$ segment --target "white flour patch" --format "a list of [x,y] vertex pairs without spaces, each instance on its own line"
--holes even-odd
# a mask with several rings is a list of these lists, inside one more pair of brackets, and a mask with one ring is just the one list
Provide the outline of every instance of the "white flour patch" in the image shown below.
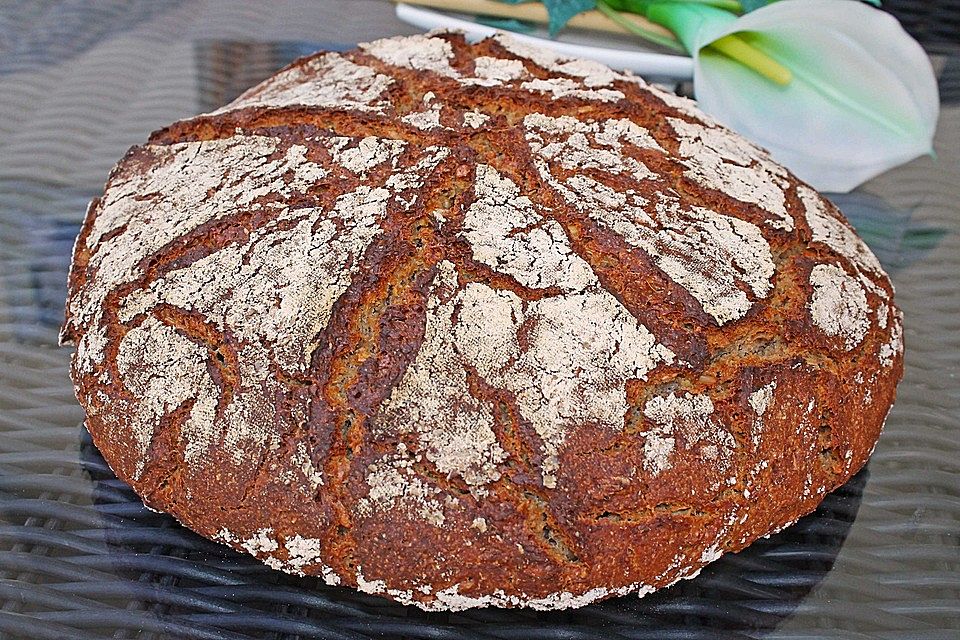
[[327,148],[335,165],[355,174],[362,179],[366,179],[368,172],[385,163],[389,162],[391,167],[395,169],[400,155],[406,146],[406,142],[369,136],[358,140],[354,138],[337,136],[329,138],[316,138],[318,142]]
[[704,550],[701,555],[700,562],[707,564],[715,561],[723,555],[723,552],[717,544],[714,544]]
[[770,405],[773,399],[774,392],[777,386],[776,381],[773,381],[750,394],[749,399],[749,404],[757,415],[762,417]]
[[772,403],[777,385],[776,381],[772,381],[749,395],[748,402],[754,411],[756,416],[751,426],[751,439],[755,447],[759,447],[763,435],[764,427],[764,416]]
[[903,352],[903,314],[898,310],[894,308],[890,311],[894,314],[892,322],[890,324],[890,335],[888,341],[882,345],[879,351],[879,359],[881,364],[886,367],[892,366],[896,358],[900,356]]
[[[489,166],[480,164],[477,168],[474,186],[477,198],[465,214],[462,235],[471,245],[475,259],[513,277],[522,285],[532,288],[562,287],[569,290],[581,290],[595,278],[587,263],[573,254],[565,233],[558,223],[544,220],[527,196],[521,196],[519,187]],[[516,230],[526,228],[522,233]]]
[[307,155],[308,150],[305,146],[296,144],[289,147],[286,157],[287,167],[293,170],[294,174],[289,186],[292,191],[303,193],[327,175],[327,171],[322,166],[308,160]]
[[474,59],[475,69],[474,74],[476,78],[466,81],[470,83],[491,86],[498,85],[515,80],[530,77],[521,60],[511,59],[505,59],[483,56]]
[[412,461],[402,449],[399,455],[386,457],[368,466],[366,482],[369,488],[368,495],[357,502],[357,513],[364,517],[390,510],[399,510],[438,527],[442,526],[445,520],[443,505],[440,501],[441,489],[425,484],[415,473],[412,468]]
[[521,83],[521,89],[549,94],[555,99],[568,97],[605,102],[614,102],[624,99],[625,95],[617,90],[601,88],[597,89],[585,89],[579,82],[566,78],[552,78],[548,79],[535,79]]
[[440,128],[449,128],[442,125],[440,121],[441,108],[441,104],[436,104],[426,110],[427,111],[411,113],[401,118],[403,122],[421,130],[428,130]]
[[[574,593],[565,591],[552,593],[542,597],[534,598],[523,594],[519,596],[509,595],[498,589],[487,595],[477,596],[467,596],[459,592],[460,584],[456,584],[435,593],[435,600],[430,602],[410,601],[409,603],[427,611],[459,611],[476,608],[495,607],[522,607],[542,611],[578,608],[613,595],[625,595],[636,591],[638,597],[643,597],[657,588],[637,582],[619,587],[595,587],[582,593]],[[395,591],[387,589],[384,581],[375,581],[381,583],[373,586],[392,595]],[[422,586],[417,589],[429,594]]]
[[660,229],[651,240],[648,229],[630,225],[630,221],[616,220],[614,228],[620,231],[630,243],[647,250],[658,266],[673,280],[685,288],[720,325],[743,317],[753,305],[737,283],[745,283],[756,298],[765,298],[770,292],[775,268],[769,246],[756,226],[748,222],[697,207],[684,212],[676,199],[662,197],[656,206]]
[[647,130],[631,121],[623,119],[600,122],[584,122],[568,116],[562,116],[555,118],[539,114],[525,115],[526,138],[534,154],[542,159],[555,162],[565,169],[597,169],[629,175],[638,181],[659,179],[660,178],[639,161],[624,152],[624,145],[631,145],[639,149],[651,149],[663,151]]
[[819,264],[811,270],[810,281],[813,291],[809,305],[812,322],[828,335],[842,338],[848,351],[860,343],[871,327],[868,315],[869,309],[864,291],[858,280],[845,272],[841,267],[835,265]]
[[454,54],[450,43],[444,39],[427,35],[414,35],[410,36],[389,38],[359,45],[361,49],[385,63],[394,66],[420,71],[428,71],[450,77],[456,77],[460,75],[450,64]]
[[[428,452],[451,440],[460,444],[433,460],[442,471],[455,466],[459,475],[479,481],[477,466],[506,456],[493,437],[490,408],[479,405],[467,391],[465,365],[469,365],[489,384],[513,393],[522,417],[529,421],[543,442],[543,480],[546,487],[556,486],[560,451],[569,430],[583,423],[614,429],[623,428],[626,405],[625,384],[628,379],[642,378],[658,365],[674,358],[610,293],[603,289],[588,265],[574,253],[563,230],[555,222],[545,220],[514,183],[484,164],[477,168],[477,199],[465,215],[463,235],[471,244],[475,258],[531,287],[559,287],[564,293],[524,304],[515,294],[474,282],[459,289],[453,264],[442,263],[428,306],[426,339],[416,359],[382,409],[378,422],[394,429],[416,424]],[[459,422],[470,418],[471,431],[461,434]],[[518,336],[524,326],[528,345],[522,350]],[[445,415],[443,426],[437,424],[436,415]]]
[[[90,374],[103,362],[104,354],[108,339],[105,328],[98,324],[90,327],[77,344],[76,361],[78,371],[85,374]],[[109,371],[103,370],[100,375],[105,384],[109,384]]]
[[271,553],[277,550],[279,546],[276,540],[271,535],[274,531],[269,528],[259,530],[253,535],[240,543],[241,547],[250,554],[256,556]]
[[477,129],[487,123],[491,118],[486,114],[475,111],[468,111],[463,114],[463,124],[473,129]]
[[284,569],[302,575],[303,569],[309,566],[321,565],[321,573],[324,580],[328,585],[336,586],[341,582],[340,578],[330,567],[323,565],[321,556],[322,546],[322,540],[314,538],[303,537],[298,534],[284,540],[284,546],[288,555]]
[[[852,263],[856,268],[861,282],[868,290],[885,300],[889,299],[888,293],[865,274],[882,277],[886,275],[876,257],[855,231],[829,210],[826,200],[810,188],[801,185],[796,189],[804,206],[806,221],[811,230],[813,242],[822,243]],[[880,304],[878,314],[883,313],[885,306]]]
[[567,58],[555,53],[551,49],[530,46],[515,39],[506,34],[499,33],[493,37],[497,42],[514,55],[527,59],[544,68],[557,73],[581,78],[584,85],[588,87],[601,87],[608,86],[616,80],[628,79],[632,82],[637,81],[632,77],[628,78],[621,74],[600,63],[588,60]]
[[191,399],[194,403],[183,429],[182,434],[201,433],[213,437],[201,427],[204,423],[210,422],[221,393],[207,372],[207,349],[196,344],[174,329],[151,317],[135,328],[129,330],[120,343],[117,359],[117,367],[124,387],[137,398],[127,421],[137,448],[135,477],[139,477],[146,459],[147,450],[155,432],[161,425],[168,414]]
[[644,466],[654,477],[670,467],[670,459],[676,447],[676,438],[681,437],[688,447],[701,446],[704,451],[709,449],[713,454],[712,459],[721,473],[730,467],[731,453],[736,446],[736,442],[732,434],[711,418],[715,408],[708,395],[686,393],[681,395],[673,394],[651,398],[644,406],[643,415],[652,423],[653,429],[639,433],[646,438],[644,449]]
[[510,596],[499,590],[490,595],[476,597],[459,594],[459,583],[435,593],[435,603],[412,603],[426,610],[443,610],[456,611],[493,606],[521,606],[536,610],[556,610],[581,607],[610,595],[612,591],[604,587],[597,587],[580,594],[575,594],[568,592],[558,592],[539,598]]
[[786,209],[784,190],[789,187],[786,171],[771,160],[763,151],[736,134],[727,130],[690,123],[676,118],[667,118],[680,140],[679,152],[688,168],[685,175],[706,187],[715,189],[741,201],[756,204],[776,218],[765,223],[771,227],[785,231],[793,231],[794,221]]
[[880,306],[877,310],[876,317],[878,326],[882,329],[886,329],[889,321],[889,317],[892,311],[889,307]]
[[584,129],[589,126],[569,118],[549,118],[535,114],[524,119],[528,129],[527,139],[534,154],[540,158],[537,163],[540,174],[576,209],[622,237],[627,243],[644,251],[668,277],[687,290],[720,325],[741,318],[752,308],[752,302],[740,284],[746,284],[755,298],[765,298],[771,290],[775,267],[769,245],[758,227],[748,222],[699,207],[684,210],[677,199],[661,192],[653,205],[637,194],[618,192],[587,176],[575,175],[562,182],[551,174],[550,161],[568,169],[596,168],[615,174],[627,174],[639,179],[637,161],[620,153],[619,140],[623,139],[637,146],[646,146],[647,133],[619,120],[589,127],[588,132],[612,151],[599,153],[590,148]]
[[376,595],[385,592],[387,589],[385,581],[381,580],[367,580],[363,575],[361,567],[357,567],[356,575],[357,589],[362,592]]
[[355,64],[337,53],[327,53],[273,76],[262,83],[248,90],[233,102],[211,113],[215,115],[248,107],[279,107],[300,105],[366,111],[382,111],[391,105],[382,97],[394,81],[389,77],[378,73],[368,67]]
[[427,321],[423,345],[401,380],[381,407],[376,428],[391,432],[417,431],[428,459],[443,473],[460,475],[469,485],[481,485],[495,480],[501,476],[496,466],[507,457],[500,447],[494,434],[492,409],[473,398],[469,392],[463,358],[456,351],[452,335],[454,311],[458,302],[455,293],[457,286],[457,273],[452,264],[444,260],[440,265],[427,307]]

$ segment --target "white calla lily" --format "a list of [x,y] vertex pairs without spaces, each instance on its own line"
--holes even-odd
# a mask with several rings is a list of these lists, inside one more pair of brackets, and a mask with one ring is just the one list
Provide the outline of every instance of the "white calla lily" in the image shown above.
[[[821,191],[845,192],[894,166],[930,152],[939,110],[938,88],[928,56],[892,16],[854,0],[781,0],[739,17],[717,10],[684,17],[666,16],[662,23],[674,30],[695,59],[694,91],[701,108],[719,121],[769,149],[773,157]],[[733,35],[789,70],[790,81],[780,85],[717,50],[716,41]]]

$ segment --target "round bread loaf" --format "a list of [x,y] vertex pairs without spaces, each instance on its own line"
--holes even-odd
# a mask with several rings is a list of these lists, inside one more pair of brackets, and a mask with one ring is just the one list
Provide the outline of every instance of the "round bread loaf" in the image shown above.
[[690,102],[594,63],[564,59],[500,36],[471,45],[454,33],[377,40],[348,53],[322,53],[300,60],[216,112],[175,123],[128,152],[90,208],[75,248],[63,341],[77,344],[72,373],[93,439],[113,469],[152,507],[170,513],[193,530],[256,556],[270,565],[433,610],[482,606],[573,607],[611,596],[659,589],[797,520],[864,465],[877,440],[902,372],[901,315],[892,303],[893,289],[877,260],[834,207],[756,147],[706,117]]

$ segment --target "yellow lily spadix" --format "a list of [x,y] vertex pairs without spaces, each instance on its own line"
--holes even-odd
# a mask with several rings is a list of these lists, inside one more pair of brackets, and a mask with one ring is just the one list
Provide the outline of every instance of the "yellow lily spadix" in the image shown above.
[[644,2],[646,17],[672,30],[694,58],[694,91],[702,110],[768,149],[775,158],[821,191],[845,192],[894,166],[930,152],[939,110],[938,88],[928,56],[892,16],[855,0],[781,0],[739,17],[710,5],[685,2]]
[[723,54],[756,72],[767,79],[780,85],[788,85],[792,79],[792,74],[790,70],[762,51],[753,46],[737,33],[725,36],[714,41],[707,46],[712,50]]

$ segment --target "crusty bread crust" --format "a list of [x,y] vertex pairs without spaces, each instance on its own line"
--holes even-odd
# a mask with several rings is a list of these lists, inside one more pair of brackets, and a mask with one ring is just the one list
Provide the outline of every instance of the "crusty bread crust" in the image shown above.
[[129,151],[89,210],[74,252],[63,341],[77,344],[72,373],[92,437],[111,466],[151,507],[169,512],[195,531],[254,555],[280,570],[310,574],[431,610],[489,605],[565,608],[620,594],[659,589],[797,520],[862,467],[873,450],[902,372],[902,328],[890,281],[837,209],[757,148],[699,113],[694,104],[593,63],[564,60],[499,37],[471,45],[448,33],[377,41],[345,54],[321,53],[300,60],[217,112],[174,123]]

